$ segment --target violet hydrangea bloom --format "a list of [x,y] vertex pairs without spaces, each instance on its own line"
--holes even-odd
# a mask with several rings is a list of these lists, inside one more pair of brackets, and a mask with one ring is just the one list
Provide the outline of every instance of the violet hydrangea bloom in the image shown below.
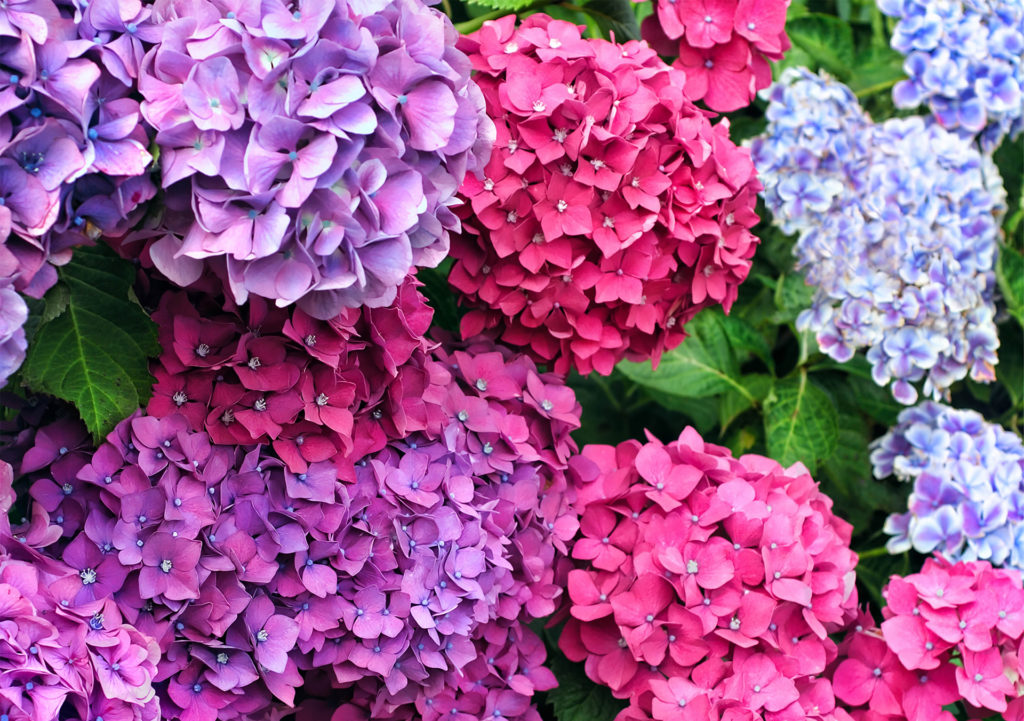
[[583,39],[579,26],[536,13],[517,25],[514,15],[490,22],[459,42],[470,54],[489,112],[497,124],[498,141],[482,180],[468,176],[460,191],[468,203],[460,210],[466,230],[453,241],[454,264],[448,281],[470,309],[461,321],[464,337],[484,332],[531,353],[538,362],[551,363],[556,371],[609,374],[620,359],[653,360],[685,339],[685,324],[702,308],[719,305],[729,310],[747,276],[758,241],[749,230],[758,221],[753,209],[759,187],[748,152],[731,143],[727,120],[714,124],[684,93],[685,74],[665,64],[650,47],[636,40],[619,45],[602,39]]
[[[485,341],[434,349],[429,364],[440,393],[426,392],[413,373],[406,379],[410,402],[382,403],[364,418],[356,456],[330,446],[325,458],[307,459],[300,454],[315,441],[333,390],[321,391],[328,401],[302,404],[292,445],[303,464],[291,466],[269,441],[216,440],[212,426],[193,430],[189,416],[172,412],[160,417],[139,413],[121,422],[96,451],[82,449],[83,439],[66,422],[40,428],[18,466],[34,498],[29,516],[12,531],[25,542],[74,565],[79,581],[67,590],[77,599],[107,587],[129,621],[161,642],[158,691],[165,717],[191,721],[256,717],[295,705],[297,688],[325,674],[341,695],[392,713],[432,717],[430,707],[496,710],[512,718],[537,719],[529,697],[553,684],[551,673],[541,668],[543,645],[521,625],[556,611],[568,572],[567,545],[578,529],[573,489],[591,475],[591,464],[577,457],[570,432],[579,426],[579,407],[572,392],[557,376],[539,373],[531,360]],[[225,341],[216,325],[201,327],[184,322],[175,329],[191,354],[200,344],[211,365],[257,342],[261,363],[244,363],[250,385],[271,389],[290,376],[272,335]],[[318,336],[309,350],[357,359],[358,340],[349,345],[326,332],[324,323],[298,337]],[[278,406],[269,396],[263,411],[251,403],[253,418]],[[237,424],[255,421],[239,412]]]
[[733,459],[728,449],[705,442],[689,427],[673,443],[627,441],[616,446],[586,446],[582,455],[601,469],[597,479],[578,488],[581,534],[571,552],[579,567],[569,573],[570,617],[559,641],[569,659],[584,663],[587,675],[630,703],[617,717],[618,721],[736,719],[833,719],[834,697],[824,670],[838,652],[829,635],[846,627],[856,617],[855,553],[849,549],[852,527],[832,513],[832,504],[800,463],[784,469],[776,461],[752,454]]
[[103,237],[122,236],[138,220],[156,189],[146,175],[151,162],[146,131],[140,124],[139,103],[131,93],[135,71],[111,60],[131,38],[153,37],[154,30],[142,20],[150,11],[135,9],[142,15],[128,26],[106,27],[103,23],[126,11],[133,3],[79,3],[66,0],[34,0],[0,11],[0,63],[6,69],[0,79],[0,109],[6,122],[0,136],[0,238],[19,263],[13,279],[15,289],[38,298],[57,280],[53,266],[68,262],[71,247]]
[[873,442],[871,455],[875,476],[881,479],[893,475],[900,480],[913,483],[907,512],[890,516],[884,529],[892,536],[886,547],[893,553],[901,553],[912,548],[921,553],[938,553],[952,560],[979,559],[1001,566],[1024,569],[1024,445],[1019,436],[983,419],[978,412],[954,409],[933,401],[902,411],[897,425],[881,438]]
[[864,347],[877,384],[890,387],[895,398],[908,406],[919,398],[915,383],[923,380],[923,393],[936,399],[948,394],[948,387],[966,376],[983,383],[993,380],[998,342],[994,317],[995,262],[1005,195],[995,164],[964,139],[920,118],[892,119],[880,124],[872,123],[847,87],[831,79],[800,69],[788,69],[769,92],[768,131],[753,142],[753,158],[765,187],[764,198],[776,224],[785,232],[799,234],[794,251],[809,283],[817,288],[812,307],[801,314],[796,326],[813,331],[823,352],[843,363]]
[[244,6],[217,0],[171,0],[156,4],[151,21],[160,24],[164,36],[143,58],[139,78],[143,116],[157,131],[167,203],[162,221],[141,231],[150,260],[169,279],[185,287],[198,279],[204,263],[225,270],[230,290],[239,304],[252,295],[270,299],[280,306],[296,303],[317,319],[333,318],[342,308],[388,305],[411,268],[436,265],[448,252],[448,234],[460,225],[450,207],[462,178],[485,162],[493,129],[464,55],[454,48],[456,33],[447,17],[415,0],[392,0],[364,3],[333,0],[296,6],[276,0]]
[[0,670],[3,675],[5,692],[0,695],[0,714],[4,717],[40,721],[62,718],[92,719],[102,716],[151,721],[161,716],[153,685],[159,653],[157,642],[126,623],[117,605],[108,598],[81,599],[74,589],[95,582],[95,571],[92,567],[79,570],[42,555],[12,537],[7,515],[15,499],[11,466],[0,460],[0,625],[4,628]]
[[0,244],[0,389],[4,386],[9,378],[20,366],[24,359],[27,346],[25,333],[23,327],[28,315],[28,308],[23,299],[13,288],[14,277],[17,273],[19,264],[17,258],[4,246]]
[[909,77],[894,86],[893,97],[898,108],[913,108],[926,105],[941,126],[969,137],[979,136],[985,150],[994,149],[1007,135],[1013,138],[1024,128],[1024,7],[1015,0],[952,0],[938,3],[925,0],[878,0],[878,7],[885,14],[898,19],[891,41],[892,48],[906,55],[904,70]]

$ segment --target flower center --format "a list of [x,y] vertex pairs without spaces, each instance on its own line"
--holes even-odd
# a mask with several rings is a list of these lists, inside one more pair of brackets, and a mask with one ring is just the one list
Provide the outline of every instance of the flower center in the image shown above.
[[172,396],[172,400],[179,408],[183,405],[188,401],[188,397],[186,393],[180,390],[174,392]]
[[696,574],[699,570],[699,566],[697,561],[693,560],[689,560],[687,563],[687,572],[691,574]]
[[304,343],[309,347],[314,347],[317,342],[317,337],[313,334],[308,334],[304,339]]
[[209,345],[205,343],[200,343],[195,347],[194,351],[197,356],[201,358],[206,358],[209,354],[211,349]]
[[315,399],[316,405],[321,406],[321,407],[327,405],[329,400],[328,396],[324,393],[320,393]]
[[95,583],[97,580],[97,575],[96,571],[92,568],[88,568],[81,571],[79,575],[83,584],[88,585]]
[[255,401],[253,405],[253,409],[258,412],[264,412],[267,408],[267,403],[266,399],[261,397]]
[[556,205],[558,212],[564,212],[568,207],[568,203],[564,200],[559,200]]
[[256,638],[258,642],[266,642],[269,638],[269,632],[265,629],[260,629],[257,634]]
[[164,559],[166,560],[161,561],[160,566],[161,570],[165,573],[170,573],[173,567],[172,561],[168,559]]

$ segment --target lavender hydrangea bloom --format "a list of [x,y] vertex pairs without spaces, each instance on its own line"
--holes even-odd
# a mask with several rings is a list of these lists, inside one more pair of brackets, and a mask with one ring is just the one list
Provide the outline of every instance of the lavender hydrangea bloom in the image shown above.
[[891,553],[900,553],[912,548],[922,553],[938,552],[953,560],[986,560],[994,565],[1024,569],[1024,445],[1018,436],[986,421],[977,412],[960,410],[930,401],[902,411],[896,426],[872,444],[872,460],[875,476],[881,479],[892,475],[901,480],[913,483],[907,512],[890,516],[884,529],[892,536],[887,545]]
[[[438,718],[431,707],[469,709],[484,716],[499,710],[510,718],[537,721],[529,696],[554,684],[553,676],[542,667],[544,646],[522,623],[554,613],[570,567],[566,546],[579,526],[573,505],[575,480],[590,476],[589,464],[578,457],[569,432],[578,427],[580,409],[571,390],[556,376],[540,373],[528,358],[480,341],[436,349],[421,370],[437,378],[436,391],[401,409],[382,404],[375,415],[378,440],[361,460],[331,451],[293,472],[269,444],[217,444],[206,431],[191,431],[188,418],[175,412],[162,418],[137,414],[119,424],[98,450],[85,449],[85,435],[75,422],[63,421],[19,436],[0,451],[19,459],[19,472],[30,487],[31,513],[12,531],[22,543],[59,557],[77,572],[68,582],[67,594],[79,601],[110,593],[130,623],[161,642],[159,694],[165,717],[191,721],[268,717],[296,704],[298,687],[314,697],[317,682],[341,689],[333,698],[351,709],[373,706],[373,718]],[[419,404],[430,407],[418,432],[387,431],[413,421],[382,422],[383,412],[420,414]],[[311,344],[327,352],[329,337]],[[330,398],[310,404],[322,413]]]
[[993,380],[998,342],[994,320],[994,266],[1005,194],[995,165],[964,139],[918,117],[873,124],[847,88],[834,80],[792,68],[770,89],[767,132],[753,141],[753,157],[765,189],[763,195],[776,223],[784,232],[799,234],[794,250],[810,284],[817,287],[812,307],[798,316],[797,327],[814,331],[822,351],[843,363],[859,349],[866,348],[876,383],[890,385],[895,398],[908,406],[918,400],[917,383],[923,380],[924,394],[940,399],[953,382],[967,376],[985,382]]
[[139,104],[131,92],[139,61],[124,48],[143,37],[154,38],[154,27],[137,25],[108,27],[110,21],[133,4],[102,1],[81,4],[64,0],[34,0],[0,10],[0,63],[6,70],[0,77],[0,109],[6,121],[0,136],[0,232],[7,249],[17,258],[18,268],[12,275],[15,290],[39,298],[57,280],[54,266],[67,262],[71,247],[100,238],[123,235],[138,220],[156,189],[145,174],[151,162],[146,131],[140,124]]
[[878,7],[885,14],[898,19],[891,42],[892,47],[907,56],[903,67],[909,77],[895,86],[893,94],[897,107],[910,108],[927,105],[942,126],[970,137],[979,136],[985,150],[992,150],[1005,136],[1015,137],[1024,127],[1024,7],[1016,0],[878,0]]
[[242,5],[211,0],[171,0],[155,4],[152,20],[163,25],[164,38],[143,57],[139,80],[144,118],[157,130],[168,208],[161,223],[142,232],[155,267],[182,287],[198,279],[204,263],[223,268],[237,303],[252,294],[275,300],[279,306],[297,303],[312,316],[326,320],[345,307],[388,305],[411,268],[436,265],[447,253],[449,232],[459,227],[451,208],[463,176],[486,163],[493,129],[464,55],[454,48],[456,33],[447,17],[415,0],[297,3],[274,0]]

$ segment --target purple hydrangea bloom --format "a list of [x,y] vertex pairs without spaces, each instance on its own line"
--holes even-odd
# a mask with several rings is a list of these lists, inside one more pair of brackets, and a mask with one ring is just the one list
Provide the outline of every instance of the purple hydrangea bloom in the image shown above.
[[1019,436],[984,420],[978,412],[954,409],[935,402],[927,402],[901,412],[897,426],[872,444],[872,460],[875,476],[881,479],[893,475],[900,480],[913,483],[907,513],[890,515],[884,530],[892,536],[887,546],[892,553],[899,553],[913,548],[921,553],[938,552],[953,561],[964,559],[990,561],[993,565],[1024,569],[1024,448]]
[[156,3],[150,20],[160,24],[164,36],[142,59],[139,81],[143,117],[157,131],[167,208],[162,218],[134,236],[146,241],[148,257],[171,280],[184,287],[199,279],[204,263],[224,270],[234,299],[241,304],[251,294],[274,300],[280,306],[296,303],[315,318],[329,319],[346,307],[388,305],[412,268],[437,265],[448,252],[448,234],[460,226],[451,208],[463,176],[485,164],[494,131],[478,88],[469,80],[470,62],[453,46],[457,35],[448,18],[417,0],[289,3],[273,0],[252,4],[207,0],[170,0]]
[[[36,0],[11,4],[0,10],[0,62],[6,70],[0,77],[0,109],[6,121],[0,136],[0,234],[7,249],[17,260],[13,289],[38,298],[57,280],[54,265],[65,263],[73,246],[125,234],[140,218],[156,189],[146,174],[152,161],[147,133],[140,123],[139,103],[131,94],[140,59],[126,48],[144,38],[155,39],[157,31],[142,20],[149,12],[136,3],[105,0],[81,4],[67,0]],[[127,25],[109,24],[134,4],[140,16]]]
[[992,150],[1006,136],[1015,137],[1024,127],[1024,7],[1016,0],[951,0],[939,3],[922,0],[878,0],[878,7],[885,14],[898,19],[891,41],[892,47],[907,56],[903,67],[909,77],[896,85],[892,94],[898,108],[912,108],[927,105],[941,126],[969,137],[979,136],[985,150]]
[[[269,444],[217,442],[177,412],[159,418],[138,413],[118,425],[101,447],[91,452],[78,425],[64,420],[9,443],[32,499],[30,514],[12,530],[25,545],[61,558],[75,572],[66,592],[77,601],[110,596],[134,626],[160,641],[159,690],[164,715],[187,721],[262,717],[295,706],[298,687],[313,698],[318,677],[352,709],[372,707],[374,716],[440,718],[431,707],[536,720],[529,696],[554,684],[552,675],[542,667],[543,645],[522,623],[556,612],[570,567],[566,547],[579,526],[574,506],[576,481],[591,476],[591,464],[579,458],[569,433],[579,426],[580,409],[571,390],[556,376],[540,373],[530,359],[484,341],[436,348],[423,363],[441,390],[392,413],[423,414],[421,420],[377,419],[373,447],[362,459],[337,452],[293,470]],[[274,374],[255,377],[264,366],[255,364],[250,382],[274,381]],[[259,350],[270,366],[274,337],[263,337],[269,344]],[[305,422],[328,405],[307,404]]]
[[994,319],[994,268],[1005,196],[996,166],[966,139],[920,118],[894,119],[876,124],[862,111],[850,89],[827,77],[792,68],[770,89],[767,133],[753,141],[753,157],[765,189],[763,195],[776,223],[785,233],[798,233],[795,251],[808,283],[818,287],[811,307],[798,317],[797,327],[815,332],[820,348],[839,362],[849,361],[858,349],[865,348],[877,384],[890,385],[895,398],[908,406],[918,400],[917,382],[923,380],[924,394],[937,399],[946,395],[951,384],[968,375],[976,381],[993,381],[998,341]]
[[0,389],[4,386],[9,378],[21,365],[24,360],[27,346],[25,333],[23,327],[28,315],[28,308],[21,296],[12,287],[18,267],[17,258],[4,246],[0,245]]
[[106,594],[101,598],[85,598],[76,590],[96,583],[96,570],[89,566],[80,570],[44,556],[12,537],[7,515],[14,502],[12,466],[0,460],[0,623],[4,628],[0,670],[4,678],[5,693],[0,694],[0,717],[37,721],[49,721],[60,718],[94,719],[100,717],[154,721],[161,715],[153,684],[156,675],[159,647],[156,641],[125,622],[117,605]]

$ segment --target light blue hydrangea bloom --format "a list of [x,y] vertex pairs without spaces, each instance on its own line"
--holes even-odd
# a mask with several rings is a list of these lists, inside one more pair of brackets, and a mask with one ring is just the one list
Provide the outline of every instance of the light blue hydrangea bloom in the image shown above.
[[907,56],[903,67],[909,78],[897,84],[892,95],[900,108],[928,107],[942,126],[969,136],[978,135],[985,150],[992,150],[1007,135],[1016,136],[1024,125],[1024,4],[1019,0],[877,0],[878,7],[885,14],[899,19],[891,40],[891,47]]
[[768,92],[768,130],[752,143],[752,156],[764,186],[763,196],[776,224],[785,232],[798,234],[795,253],[809,283],[818,288],[811,308],[798,317],[798,328],[813,331],[823,352],[840,362],[849,361],[858,349],[866,349],[876,383],[890,385],[895,399],[908,405],[918,401],[917,383],[923,380],[924,393],[935,399],[943,397],[952,383],[968,375],[978,381],[993,381],[998,342],[994,320],[994,265],[1001,217],[1005,212],[1005,192],[994,164],[967,140],[919,117],[872,123],[847,87],[828,77],[790,68]]
[[892,475],[901,480],[914,483],[907,512],[890,516],[883,529],[892,536],[887,545],[891,553],[900,553],[912,548],[921,553],[939,552],[951,559],[986,560],[996,565],[1024,569],[1024,446],[1019,436],[985,420],[978,412],[954,409],[936,402],[926,402],[918,406],[906,409],[899,416],[898,425],[872,444],[872,460],[875,476],[881,479]]

